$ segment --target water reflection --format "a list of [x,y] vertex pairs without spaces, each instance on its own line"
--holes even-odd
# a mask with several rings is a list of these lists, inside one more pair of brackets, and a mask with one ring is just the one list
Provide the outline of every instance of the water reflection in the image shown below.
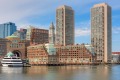
[[26,67],[22,68],[6,67],[0,67],[0,80],[9,80],[7,79],[12,80],[120,80],[119,76],[120,74],[120,65],[113,65],[115,66],[110,65],[106,65],[92,66],[81,66],[75,65],[77,66],[48,66],[50,67],[46,66],[40,66]]
[[12,67],[1,67],[0,70],[1,68],[1,73],[5,73],[9,74],[14,73],[22,73],[23,69],[22,67],[16,67],[18,68]]

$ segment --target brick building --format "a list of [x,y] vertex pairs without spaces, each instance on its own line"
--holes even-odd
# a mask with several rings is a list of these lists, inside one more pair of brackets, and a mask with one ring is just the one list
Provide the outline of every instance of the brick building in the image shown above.
[[40,45],[35,45],[27,47],[27,56],[29,60],[30,64],[35,65],[44,65],[42,64],[47,65],[47,64],[52,65],[67,64],[91,64],[95,62],[96,58],[96,56],[94,52],[94,48],[90,45],[85,45],[83,44],[79,45],[75,45],[59,46],[54,46],[51,44],[38,44]]
[[94,62],[95,60],[95,56],[94,51],[92,46],[88,45],[87,45],[81,44],[83,45],[74,45],[60,46],[56,46],[56,53],[59,57],[58,56],[59,60],[59,63],[64,64],[89,64]]
[[44,45],[45,44],[38,44],[40,45],[36,45],[27,47],[27,58],[29,59],[29,63],[32,65],[46,65],[48,62],[48,54],[46,49]]
[[36,28],[32,26],[31,26],[27,29],[26,40],[30,40],[30,45],[35,45],[39,44],[48,43],[49,41],[49,37],[48,39],[49,35],[49,30]]
[[19,57],[23,59],[25,59],[26,58],[25,53],[26,55],[25,50],[25,43],[21,42],[20,38],[16,36],[12,35],[5,38],[11,42],[7,43],[7,52],[9,52],[9,51],[14,53],[15,54]]
[[10,36],[9,36],[4,39],[0,38],[0,59],[1,59],[9,52],[11,52],[15,54],[19,57],[23,59],[27,58],[26,57],[26,53],[27,55],[26,50],[27,42],[24,41],[24,42],[20,40],[20,38],[16,36],[12,35]]
[[0,59],[1,59],[6,55],[7,51],[7,45],[10,41],[6,39],[0,38]]

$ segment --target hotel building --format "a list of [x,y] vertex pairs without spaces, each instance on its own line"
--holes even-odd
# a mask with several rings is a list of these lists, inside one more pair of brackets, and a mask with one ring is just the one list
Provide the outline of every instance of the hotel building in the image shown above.
[[64,5],[59,7],[58,7],[56,11],[56,45],[65,45],[63,46],[67,45],[71,45],[69,44],[73,45],[74,43],[74,12],[72,8],[68,6]]
[[111,52],[112,40],[111,42],[112,38],[112,36],[111,32],[112,34],[111,28],[112,24],[111,19],[112,21],[111,16],[111,8],[108,4],[104,3],[100,3],[102,4],[97,4],[92,7],[91,12],[91,43],[95,49],[95,53],[97,54],[97,61],[99,62],[106,63],[110,62],[111,56]]

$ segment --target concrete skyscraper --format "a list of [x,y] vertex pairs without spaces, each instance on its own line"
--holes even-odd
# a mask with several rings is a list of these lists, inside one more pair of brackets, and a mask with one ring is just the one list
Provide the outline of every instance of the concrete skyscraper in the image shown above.
[[16,31],[16,27],[15,23],[9,22],[8,23],[0,24],[0,38],[6,38],[6,37],[11,35]]
[[49,29],[49,43],[55,44],[55,28],[53,22],[52,22]]
[[56,45],[69,45],[74,44],[74,12],[72,8],[68,6],[64,5],[59,7],[58,7],[56,11]]
[[111,19],[111,8],[108,4],[104,3],[100,3],[102,4],[98,4],[94,5],[92,9],[91,10],[91,43],[95,49],[95,51],[97,55],[97,61],[106,63],[110,62],[111,54],[111,52],[112,48],[111,50],[112,44],[112,36],[111,32],[112,34],[111,28],[112,24]]

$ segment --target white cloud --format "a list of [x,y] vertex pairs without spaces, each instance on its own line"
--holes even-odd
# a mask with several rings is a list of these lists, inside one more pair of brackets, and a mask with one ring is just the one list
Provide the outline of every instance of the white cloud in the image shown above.
[[76,24],[75,35],[76,37],[83,36],[90,36],[90,21],[83,21],[85,22],[81,22]]
[[120,27],[113,27],[112,30],[113,34],[120,34]]
[[90,29],[76,29],[75,31],[75,35],[76,37],[83,36],[89,36],[90,34]]
[[49,29],[49,26],[51,25],[46,25],[38,24],[34,24],[26,23],[28,24],[19,25],[21,26],[17,27],[18,31],[20,28],[25,28],[26,29],[30,26],[32,26],[36,28],[45,29]]
[[51,3],[49,0],[48,2],[39,0],[10,0],[12,1],[4,0],[0,0],[0,23],[8,22],[10,21],[20,23],[27,20],[26,18],[32,16],[39,15],[41,16],[49,13],[53,12],[54,8],[53,10],[54,7],[48,4],[52,4]]
[[[94,5],[93,4],[100,2],[104,2],[104,0],[88,0],[90,1],[86,0],[0,0],[0,23],[9,22],[9,21],[14,22],[19,26],[22,24],[26,24],[30,23],[29,25],[31,25],[31,23],[29,22],[29,18],[27,17],[30,17],[39,16],[39,17],[51,14],[52,15],[50,16],[55,18],[55,15],[52,14],[55,14],[55,11],[58,6],[65,4],[71,6],[75,10],[75,14],[83,14],[87,12],[90,12],[90,8]],[[115,0],[114,2],[111,0],[106,1],[115,9],[120,9],[119,2],[119,0]]]

